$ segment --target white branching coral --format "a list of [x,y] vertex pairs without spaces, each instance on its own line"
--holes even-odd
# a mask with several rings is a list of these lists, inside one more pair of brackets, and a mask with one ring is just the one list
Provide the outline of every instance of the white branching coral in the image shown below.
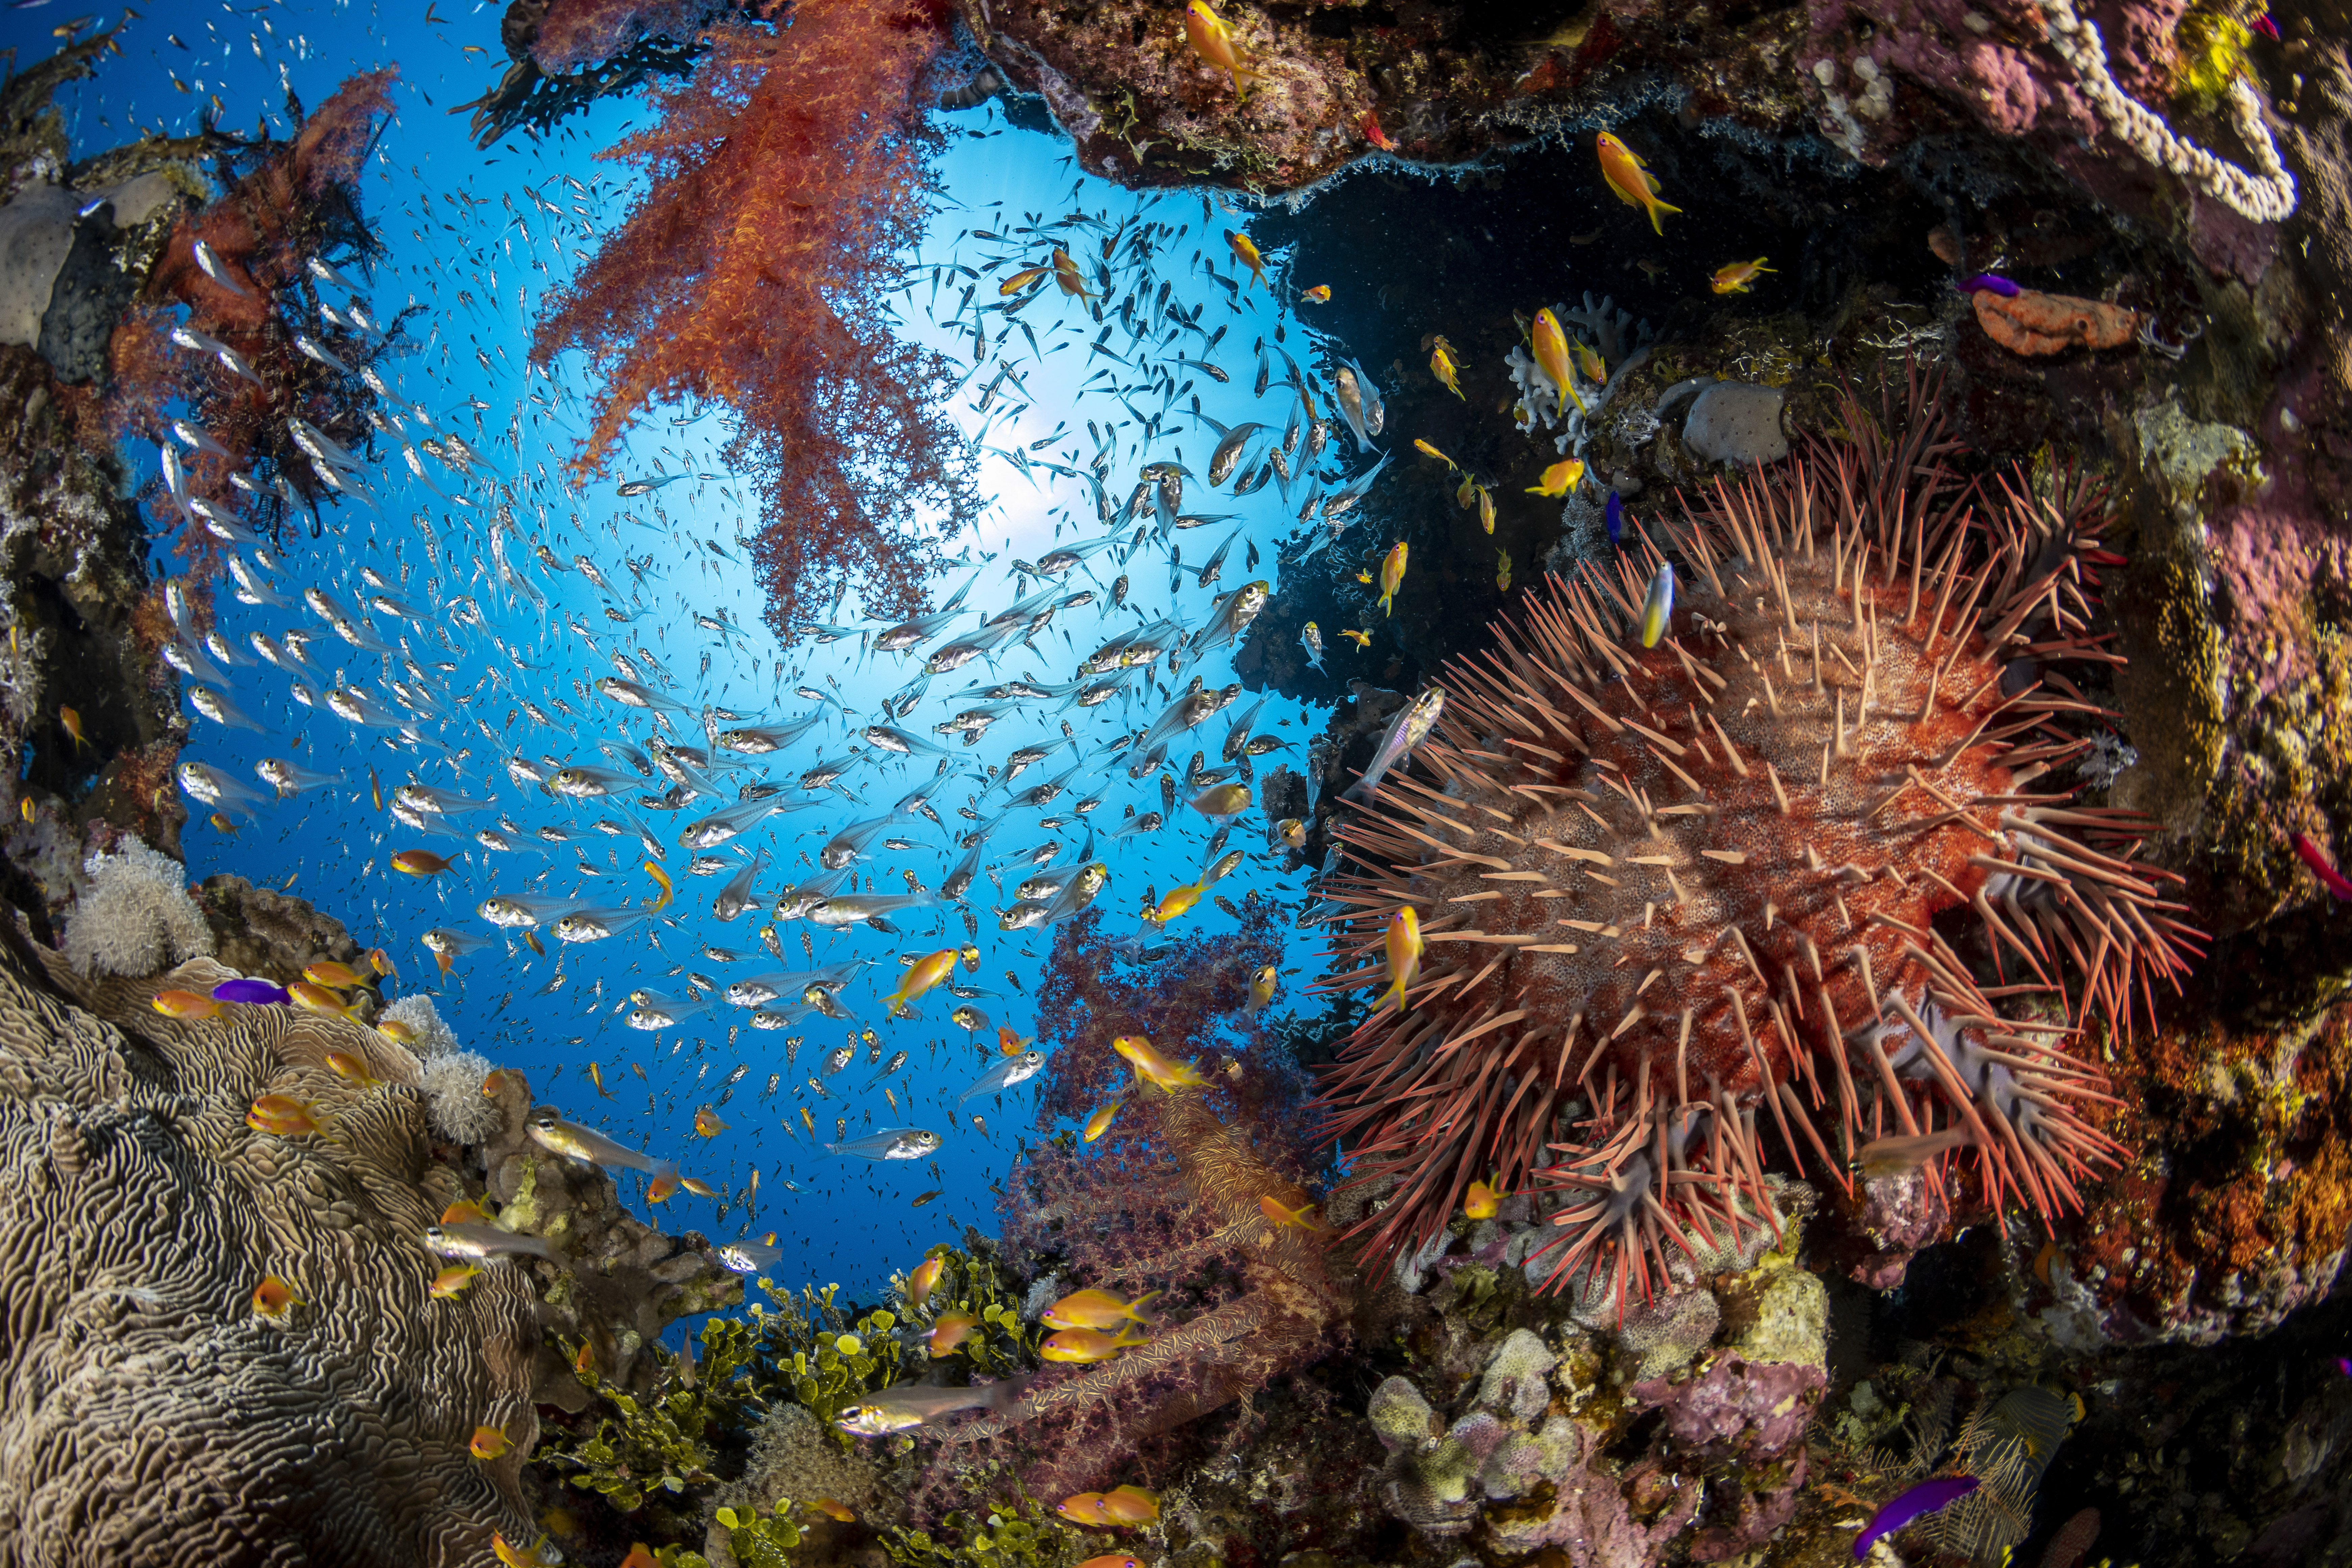
[[461,1050],[451,1050],[425,1057],[420,1084],[425,1099],[427,1117],[436,1132],[453,1143],[480,1142],[499,1128],[499,1107],[482,1092],[482,1084],[492,1069],[490,1062],[477,1054]]
[[403,997],[383,1009],[380,1019],[403,1023],[416,1033],[411,1047],[421,1062],[429,1063],[438,1058],[458,1050],[458,1041],[447,1025],[439,1016],[432,996],[418,992]]
[[2260,100],[2243,76],[2231,81],[2228,100],[2233,124],[2253,155],[2258,169],[2252,174],[2179,137],[2160,117],[2123,91],[2110,74],[2103,41],[2094,24],[2076,14],[2071,0],[2042,0],[2052,46],[2071,69],[2102,121],[2142,158],[2182,178],[2253,222],[2281,222],[2294,211],[2297,197],[2294,178],[2284,169],[2273,140],[2263,121]]
[[79,972],[142,978],[215,950],[212,933],[184,887],[184,867],[133,837],[124,837],[114,853],[95,853],[83,866],[88,880],[66,921],[62,949]]

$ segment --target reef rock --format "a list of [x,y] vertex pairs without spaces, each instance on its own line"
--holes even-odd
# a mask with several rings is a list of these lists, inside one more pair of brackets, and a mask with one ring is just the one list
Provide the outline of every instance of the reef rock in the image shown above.
[[2140,319],[2131,310],[2103,301],[2025,290],[2009,297],[1986,289],[1973,293],[1974,316],[1988,336],[2011,352],[2025,356],[2045,356],[2080,348],[2096,351],[2119,347],[2135,340]]

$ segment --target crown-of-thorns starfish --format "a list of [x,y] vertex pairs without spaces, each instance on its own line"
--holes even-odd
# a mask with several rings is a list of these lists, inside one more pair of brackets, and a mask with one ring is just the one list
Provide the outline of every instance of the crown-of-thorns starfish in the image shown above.
[[[2123,1152],[2080,1114],[2105,1080],[2064,1044],[2092,1015],[2127,1028],[2158,975],[2177,980],[2198,936],[2159,895],[2169,875],[2135,859],[2146,821],[2029,788],[2088,744],[2066,726],[2102,714],[2057,666],[2123,661],[2085,631],[2095,587],[2097,495],[2070,480],[2038,497],[2022,473],[1966,484],[1948,471],[1934,395],[1916,380],[1874,416],[1849,395],[1841,437],[1770,473],[1717,486],[1670,544],[1683,582],[1668,635],[1646,651],[1637,637],[1645,584],[1667,558],[1655,542],[1538,590],[1484,654],[1448,666],[1441,730],[1340,834],[1356,868],[1335,880],[1335,991],[1385,984],[1381,938],[1392,910],[1413,906],[1430,951],[1402,1007],[1378,1009],[1355,1032],[1324,1092],[1359,1182],[1395,1185],[1360,1228],[1381,1258],[1420,1245],[1442,1229],[1471,1182],[1498,1170],[1507,1191],[1538,1177],[1569,1193],[1547,1281],[1657,1288],[1667,1253],[1777,1223],[1762,1177],[1761,1113],[1801,1167],[1810,1159],[1843,1186],[1863,1142],[1929,1164],[1943,1147],[1971,1148],[1982,1201],[1997,1210],[2014,1196],[2046,1215],[2080,1205],[2078,1184]],[[1981,984],[1937,917],[1973,910],[1997,984]],[[2069,1024],[2006,1016],[2003,1003],[2032,992],[2064,999]]]

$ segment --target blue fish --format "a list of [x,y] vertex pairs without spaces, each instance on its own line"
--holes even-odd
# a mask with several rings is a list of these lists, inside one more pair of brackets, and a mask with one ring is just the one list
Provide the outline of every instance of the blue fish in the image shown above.
[[1621,541],[1623,523],[1623,517],[1621,499],[1617,491],[1611,489],[1607,499],[1605,511],[1607,537],[1613,547]]
[[1882,1537],[1898,1531],[1916,1520],[1939,1510],[1977,1489],[1980,1482],[1974,1477],[1957,1476],[1932,1479],[1909,1488],[1881,1507],[1854,1542],[1853,1553],[1856,1562],[1865,1560],[1873,1544]]
[[1981,273],[1959,281],[1956,286],[1961,292],[1990,291],[2003,297],[2015,297],[2021,292],[2021,286],[2007,279],[1991,273]]

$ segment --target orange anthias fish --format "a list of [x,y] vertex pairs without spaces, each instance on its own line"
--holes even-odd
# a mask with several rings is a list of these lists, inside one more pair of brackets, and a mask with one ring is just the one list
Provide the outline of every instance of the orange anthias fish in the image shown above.
[[61,726],[74,742],[77,754],[86,745],[80,716],[75,709],[69,706],[61,706],[58,710],[58,719]]
[[1147,1337],[1127,1329],[1115,1335],[1096,1330],[1079,1328],[1061,1330],[1045,1340],[1039,1349],[1040,1358],[1047,1362],[1087,1363],[1109,1360],[1124,1350],[1147,1342]]
[[1082,1130],[1082,1140],[1090,1142],[1097,1140],[1108,1131],[1122,1103],[1122,1100],[1115,1099],[1091,1112]]
[[886,1016],[896,1016],[908,1005],[948,978],[952,973],[959,957],[959,949],[940,949],[920,958],[908,967],[897,989],[884,998]]
[[1401,540],[1395,544],[1383,560],[1381,569],[1380,581],[1382,591],[1379,602],[1385,615],[1392,615],[1392,601],[1407,570],[1409,551],[1407,542]]
[[646,1542],[638,1542],[633,1543],[631,1552],[619,1563],[619,1568],[659,1568],[658,1559]]
[[288,1095],[269,1093],[257,1097],[250,1106],[246,1120],[249,1128],[282,1137],[326,1135],[331,1120],[310,1104]]
[[1255,283],[1272,289],[1265,277],[1262,255],[1248,235],[1237,230],[1228,230],[1225,236],[1234,256],[1252,271]]
[[414,848],[394,853],[389,859],[394,868],[405,874],[424,878],[434,876],[448,869],[454,862],[448,858],[422,848]]
[[1581,411],[1586,406],[1576,388],[1566,335],[1556,315],[1548,307],[1538,311],[1530,334],[1530,346],[1538,365],[1558,388],[1555,416],[1561,415],[1571,399]]
[[349,966],[337,961],[322,960],[306,965],[303,971],[304,978],[316,984],[344,990],[355,989],[365,983],[361,975]]
[[470,1264],[459,1264],[440,1271],[430,1284],[429,1297],[436,1300],[455,1299],[469,1287],[481,1271],[478,1266]]
[[1055,1511],[1062,1517],[1075,1523],[1089,1526],[1106,1526],[1110,1522],[1103,1511],[1104,1494],[1097,1492],[1082,1492],[1065,1499],[1056,1505]]
[[1094,298],[1094,294],[1086,288],[1083,276],[1075,261],[1065,248],[1056,247],[1053,253],[1053,266],[1056,283],[1066,294],[1087,299]]
[[944,1260],[942,1257],[935,1256],[928,1258],[908,1274],[905,1287],[906,1299],[910,1308],[919,1310],[943,1274]]
[[694,1119],[694,1129],[696,1135],[706,1138],[714,1137],[728,1129],[728,1124],[709,1107],[702,1107],[696,1111]]
[[1054,269],[1051,265],[1031,267],[1018,271],[1000,285],[1000,296],[1008,297],[1034,285]]
[[373,1076],[364,1061],[350,1053],[340,1051],[328,1051],[325,1056],[326,1065],[338,1075],[362,1088],[379,1087],[382,1080]]
[[1720,268],[1713,276],[1711,286],[1714,292],[1720,294],[1748,291],[1753,281],[1759,274],[1774,273],[1778,270],[1765,265],[1767,258],[1759,257],[1750,261],[1731,263]]
[[255,1312],[272,1321],[283,1322],[294,1306],[307,1304],[284,1279],[273,1273],[265,1277],[256,1288],[252,1295],[252,1306]]
[[1596,146],[1605,182],[1626,204],[1645,208],[1657,233],[1663,236],[1662,213],[1679,213],[1684,210],[1661,201],[1654,178],[1647,173],[1644,162],[1612,133],[1599,132]]
[[1120,1036],[1112,1041],[1113,1049],[1131,1064],[1139,1077],[1171,1095],[1181,1089],[1205,1087],[1207,1080],[1188,1062],[1176,1061],[1160,1053],[1146,1037],[1137,1036]]
[[157,994],[151,1001],[151,1006],[160,1014],[182,1022],[211,1020],[221,1016],[224,1005],[208,996],[179,989],[167,989]]
[[1123,1484],[1108,1493],[1102,1495],[1101,1510],[1107,1521],[1116,1525],[1133,1526],[1155,1521],[1160,1516],[1156,1494],[1130,1484]]
[[506,1568],[552,1568],[562,1562],[562,1555],[542,1533],[529,1549],[518,1549],[506,1540],[501,1532],[494,1531],[492,1544],[494,1556]]
[[977,1325],[977,1320],[967,1313],[947,1313],[938,1319],[925,1339],[929,1358],[938,1359],[950,1354],[962,1344]]
[[1034,1041],[1035,1037],[1021,1037],[1014,1029],[1001,1025],[998,1028],[998,1048],[1002,1056],[1014,1057],[1019,1055]]
[[1406,994],[1417,977],[1419,963],[1424,944],[1420,933],[1417,909],[1408,904],[1393,913],[1387,923],[1384,942],[1391,984],[1373,1006],[1376,1012],[1393,999],[1400,1014],[1407,1010]]
[[808,1501],[804,1506],[814,1512],[841,1522],[854,1522],[857,1517],[853,1510],[833,1499],[826,1497],[818,1497]]
[[1244,66],[1233,33],[1205,0],[1189,0],[1184,23],[1188,42],[1200,58],[1213,68],[1229,72],[1237,96],[1244,96],[1244,77],[1264,80],[1263,75]]
[[1558,498],[1572,490],[1583,476],[1585,466],[1580,459],[1570,458],[1548,466],[1544,470],[1537,486],[1528,487],[1528,492],[1549,498]]
[[1205,888],[1199,883],[1187,883],[1173,889],[1142,917],[1149,922],[1163,927],[1187,912],[1204,895]]
[[507,1433],[496,1426],[482,1425],[476,1428],[469,1444],[469,1451],[478,1460],[493,1461],[504,1456],[513,1446]]
[[1083,1328],[1111,1331],[1129,1321],[1148,1327],[1154,1321],[1142,1311],[1146,1304],[1162,1292],[1154,1289],[1128,1301],[1108,1291],[1089,1288],[1068,1295],[1050,1305],[1040,1317],[1045,1323],[1056,1328]]
[[349,1019],[356,1018],[351,1005],[336,991],[310,982],[297,982],[287,988],[292,1005],[319,1016]]
[[1096,1557],[1078,1564],[1076,1568],[1140,1568],[1140,1564],[1134,1556],[1115,1552]]
[[689,1194],[708,1198],[716,1198],[719,1195],[717,1190],[699,1179],[689,1176],[679,1176],[677,1184]]
[[1301,290],[1301,301],[1321,303],[1328,303],[1332,294],[1331,287],[1327,284]]
[[1310,1233],[1319,1230],[1322,1226],[1311,1216],[1317,1205],[1311,1202],[1294,1208],[1286,1206],[1270,1194],[1262,1194],[1259,1200],[1260,1212],[1277,1228],[1291,1227]]
[[442,1213],[439,1223],[445,1226],[458,1224],[484,1224],[494,1223],[494,1216],[477,1201],[470,1199],[458,1199],[446,1205]]

